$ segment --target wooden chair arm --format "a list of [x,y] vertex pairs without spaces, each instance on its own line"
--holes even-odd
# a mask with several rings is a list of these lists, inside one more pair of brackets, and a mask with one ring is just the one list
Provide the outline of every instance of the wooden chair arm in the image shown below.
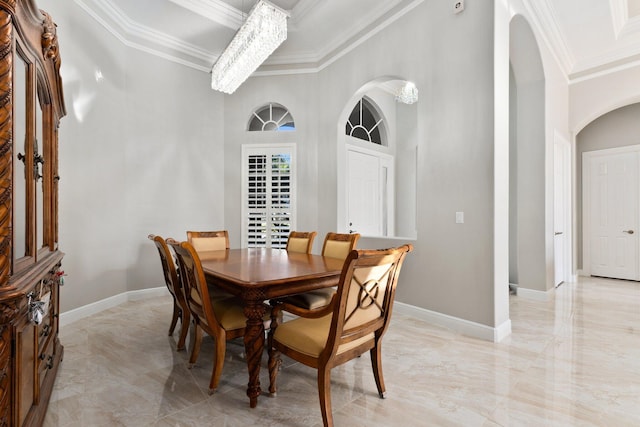
[[306,318],[317,318],[325,316],[333,312],[336,298],[335,292],[331,300],[328,305],[315,309],[305,309],[295,305],[284,302],[279,302],[276,306],[276,310],[283,310],[298,316]]

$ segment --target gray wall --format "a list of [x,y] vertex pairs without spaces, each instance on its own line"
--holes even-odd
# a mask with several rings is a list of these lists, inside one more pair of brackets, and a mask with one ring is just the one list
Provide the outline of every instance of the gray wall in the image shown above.
[[[69,276],[63,292],[62,311],[78,307],[127,291],[161,286],[162,280],[155,250],[145,237],[149,232],[182,239],[187,228],[228,228],[234,248],[240,242],[240,152],[242,144],[268,142],[272,136],[244,133],[249,113],[266,102],[277,102],[290,108],[298,130],[276,137],[298,144],[298,228],[318,230],[320,235],[336,228],[336,165],[340,115],[352,95],[366,83],[382,76],[397,76],[416,82],[421,94],[418,109],[417,239],[415,252],[407,259],[398,293],[399,301],[489,326],[494,326],[493,158],[494,130],[493,5],[470,3],[462,14],[454,15],[448,2],[426,1],[318,73],[250,78],[232,97],[209,90],[209,75],[125,47],[72,2],[40,1],[41,5],[58,22],[68,113],[60,128],[61,152],[61,247],[67,254],[64,263]],[[406,241],[392,239],[362,239],[360,247],[392,246]],[[465,211],[465,224],[455,224],[456,211]],[[99,84],[93,76],[98,67],[105,78]],[[83,116],[74,112],[84,108]]]
[[582,161],[583,153],[593,151],[640,144],[640,102],[611,111],[594,120],[580,131],[576,137],[576,179],[577,253],[578,270],[583,268],[582,197]]
[[[317,74],[250,78],[235,94],[225,97],[225,219],[236,246],[240,241],[240,151],[242,142],[258,142],[264,136],[243,132],[248,115],[256,107],[270,101],[281,103],[289,108],[296,121],[297,131],[283,138],[295,140],[302,174],[298,176],[299,196],[298,229],[317,229],[319,236],[336,229],[337,159],[338,135],[345,130],[338,125],[344,120],[340,115],[355,92],[365,84],[382,76],[396,76],[416,82],[421,95],[418,105],[418,144],[417,219],[418,239],[414,242],[416,249],[406,261],[397,296],[399,301],[493,327],[493,22],[493,7],[469,5],[463,14],[454,15],[446,2],[425,2]],[[362,238],[359,247],[384,247],[403,243],[407,240]],[[465,211],[465,224],[455,224],[455,211]]]
[[545,291],[553,285],[547,281],[545,228],[546,200],[546,187],[545,164],[546,160],[545,115],[545,78],[539,48],[530,26],[522,16],[515,16],[511,22],[510,55],[513,74],[510,113],[511,137],[516,139],[509,145],[515,149],[515,153],[511,153],[511,182],[513,186],[510,190],[510,215],[511,231],[516,233],[510,240],[510,262],[516,265],[514,272],[518,277],[511,277],[519,287],[541,291]]
[[[37,5],[51,14],[58,26],[67,116],[62,119],[59,134],[60,144],[60,248],[66,255],[62,265],[68,276],[62,289],[61,310],[65,311],[99,301],[128,291],[162,286],[163,281],[157,250],[147,239],[149,233],[184,238],[187,227],[224,227],[224,213],[221,202],[224,198],[223,167],[223,97],[209,90],[208,75],[136,50],[129,49],[71,1],[39,0]],[[95,78],[98,71],[102,72],[103,80]]]

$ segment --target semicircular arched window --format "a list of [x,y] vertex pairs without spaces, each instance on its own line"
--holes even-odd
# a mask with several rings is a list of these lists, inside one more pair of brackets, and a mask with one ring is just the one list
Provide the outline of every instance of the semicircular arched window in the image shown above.
[[383,127],[383,119],[372,104],[367,98],[363,97],[357,102],[348,118],[346,125],[346,135],[373,143],[379,145],[385,145],[383,139],[381,130]]
[[276,103],[270,103],[261,107],[254,111],[248,125],[248,131],[291,131],[295,130],[295,124],[292,116],[288,109],[281,105]]

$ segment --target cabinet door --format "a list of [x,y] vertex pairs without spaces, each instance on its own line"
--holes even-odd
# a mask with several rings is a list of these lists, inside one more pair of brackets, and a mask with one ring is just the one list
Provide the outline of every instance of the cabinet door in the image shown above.
[[18,405],[16,417],[15,416],[16,425],[21,426],[34,403],[35,391],[36,385],[35,381],[36,373],[36,344],[37,340],[36,329],[26,318],[21,320],[16,328],[16,372],[21,373],[16,378],[16,401]]
[[28,236],[28,187],[28,162],[29,154],[27,150],[27,126],[28,70],[27,65],[20,55],[16,55],[13,70],[13,88],[12,93],[14,106],[13,113],[13,214],[13,251],[12,249],[14,272],[19,269],[20,261],[30,254],[27,246]]

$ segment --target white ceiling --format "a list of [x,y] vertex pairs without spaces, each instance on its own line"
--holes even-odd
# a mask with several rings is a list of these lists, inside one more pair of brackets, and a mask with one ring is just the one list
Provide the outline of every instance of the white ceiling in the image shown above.
[[[76,0],[74,1],[125,44],[207,72],[231,39],[256,0]],[[571,81],[583,79],[640,61],[640,0],[522,0],[533,17],[533,23],[543,35],[541,42],[547,43]],[[313,72],[326,66],[356,44],[411,10],[425,0],[271,0],[274,4],[290,12],[288,38],[260,69],[260,73]],[[481,6],[474,0],[467,0],[466,8]]]

